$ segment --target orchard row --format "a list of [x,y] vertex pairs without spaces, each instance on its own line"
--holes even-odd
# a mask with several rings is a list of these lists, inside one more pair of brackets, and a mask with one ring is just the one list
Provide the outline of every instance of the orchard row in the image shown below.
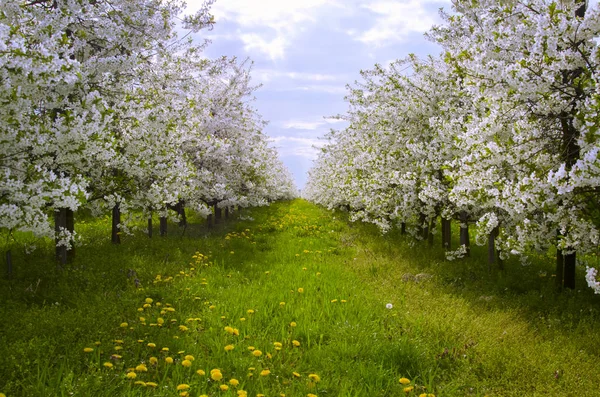
[[209,59],[203,54],[207,41],[197,45],[189,37],[197,37],[215,23],[209,12],[212,1],[207,1],[195,15],[182,16],[184,3],[180,1],[150,0],[80,0],[21,0],[0,2],[0,230],[32,232],[39,236],[57,237],[57,245],[68,248],[73,240],[72,213],[81,208],[89,209],[95,214],[113,214],[113,241],[126,226],[120,215],[136,213],[151,218],[152,214],[176,217],[186,205],[207,216],[211,207],[225,208],[261,205],[273,200],[292,197],[295,193],[292,179],[261,131],[265,124],[249,102],[255,89],[250,83],[250,64],[233,59]]
[[[444,23],[431,29],[426,35],[444,49],[440,56],[421,60],[414,56],[362,72],[363,81],[350,88],[347,97],[350,109],[342,118],[350,124],[342,131],[332,131],[329,140],[311,172],[305,196],[330,208],[347,208],[355,219],[375,223],[385,230],[398,226],[424,238],[430,233],[436,219],[441,218],[444,242],[449,250],[449,222],[454,219],[461,224],[461,246],[447,255],[454,258],[468,253],[468,225],[476,224],[476,243],[491,245],[502,260],[512,255],[524,258],[531,252],[557,252],[557,281],[561,286],[575,288],[575,264],[598,254],[600,221],[600,85],[598,39],[600,35],[599,7],[588,8],[585,1],[518,0],[509,2],[456,0],[451,13],[442,13]],[[588,285],[600,293],[596,269],[589,265],[586,278]]]

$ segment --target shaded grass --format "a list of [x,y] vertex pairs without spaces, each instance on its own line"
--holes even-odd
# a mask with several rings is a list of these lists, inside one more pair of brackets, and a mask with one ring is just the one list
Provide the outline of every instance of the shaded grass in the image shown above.
[[[231,221],[210,230],[199,224],[192,224],[184,231],[171,224],[169,237],[124,236],[121,247],[108,243],[109,219],[83,218],[75,227],[85,240],[73,264],[56,271],[50,241],[26,256],[23,251],[15,252],[16,279],[0,281],[0,390],[9,396],[174,396],[187,392],[174,390],[180,383],[190,385],[190,395],[236,396],[239,389],[251,395],[381,396],[418,395],[425,392],[443,396],[592,395],[600,380],[597,363],[600,346],[597,298],[587,290],[554,292],[551,264],[542,260],[524,268],[516,262],[507,262],[505,270],[488,272],[483,250],[474,246],[473,258],[455,262],[444,262],[442,250],[421,245],[393,233],[383,236],[372,226],[347,223],[343,213],[332,214],[301,200],[244,211],[253,221]],[[411,379],[415,390],[405,394],[398,380],[402,375]],[[136,371],[136,380],[126,380],[127,372],[144,362],[148,371]],[[226,392],[218,389],[232,378],[240,383]],[[220,368],[223,380],[210,380],[210,369]],[[421,273],[433,276],[416,283],[411,276]],[[186,354],[195,357],[190,368],[182,366]],[[133,381],[156,382],[158,387],[135,385]],[[238,331],[239,336],[225,331],[226,325]],[[309,374],[318,374],[320,382],[310,381]],[[263,353],[255,358],[249,346]],[[259,376],[262,369],[269,369],[270,375]],[[174,358],[173,364],[166,364],[165,357]],[[225,352],[226,345],[234,345],[233,351]],[[85,347],[94,348],[92,353],[83,353]]]

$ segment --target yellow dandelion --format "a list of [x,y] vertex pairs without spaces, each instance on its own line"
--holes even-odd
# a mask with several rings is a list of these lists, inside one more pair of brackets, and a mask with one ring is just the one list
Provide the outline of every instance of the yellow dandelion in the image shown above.
[[274,342],[274,346],[276,350],[281,350],[282,348],[282,343],[278,342]]
[[241,323],[242,322],[246,321],[246,318],[242,317],[243,318],[240,318]]
[[230,384],[235,387],[239,385],[239,381],[236,379],[232,379],[229,381],[229,385]]
[[148,343],[147,346],[151,348],[155,348],[156,346],[156,344],[154,343]]
[[409,393],[413,391],[414,387],[412,386],[408,386],[410,387],[406,387],[402,390],[406,393]]
[[243,390],[238,390],[237,393],[238,396],[241,397],[247,397],[247,392]]
[[260,357],[262,354],[263,353],[259,350],[255,350],[251,353],[256,357]]
[[320,381],[320,379],[319,375],[315,374],[310,374],[308,375],[309,379],[310,379],[315,382],[315,383]]
[[280,306],[282,307],[285,306],[286,303],[284,302],[280,302]]
[[190,360],[186,360],[184,359],[181,364],[182,364],[182,366],[186,367],[190,367],[192,366],[192,362]]
[[229,390],[229,386],[225,384],[220,385],[219,387],[221,391],[225,391]]
[[134,372],[131,372],[127,373],[126,377],[129,379],[135,379],[137,376],[138,375]]
[[145,364],[141,364],[137,366],[136,365],[135,371],[138,372],[147,372],[148,370]]
[[338,302],[338,299],[335,299],[331,300],[331,303],[335,303]]
[[399,383],[403,384],[404,385],[410,384],[412,382],[407,378],[403,377],[399,379]]
[[182,392],[178,395],[181,397],[188,397],[190,396],[189,392],[185,391]]
[[185,360],[194,361],[195,357],[194,359],[194,356],[190,355],[186,355],[184,358]]
[[101,342],[99,341],[97,341],[93,343],[97,346],[101,345]]
[[116,346],[114,347],[115,351],[123,350],[122,349],[124,348],[121,346]]
[[342,298],[341,303],[345,303],[348,301],[344,299],[343,300]]
[[179,384],[176,388],[177,391],[183,391],[188,390],[190,389],[190,385],[186,384]]
[[146,382],[146,386],[150,387],[154,387],[154,388],[158,386],[159,385],[155,382]]
[[158,363],[158,359],[155,357],[150,357],[149,359],[149,363],[152,365],[156,365]]
[[265,369],[261,371],[260,374],[262,376],[267,376],[271,373],[269,369]]
[[233,334],[237,336],[239,336],[239,330],[235,328],[233,330]]
[[184,325],[180,325],[179,328],[180,331],[185,332],[189,330],[189,328]]
[[195,372],[200,376],[205,376],[206,374],[204,370],[200,369]]
[[160,350],[164,352],[169,352],[169,348],[168,347],[164,347]]
[[292,343],[294,347],[298,347],[300,346],[300,342],[296,340],[293,340]]
[[255,347],[253,346],[248,346],[247,349],[251,351],[254,351],[255,349]]
[[173,364],[174,361],[172,357],[166,357],[165,360],[166,363],[169,364]]
[[140,381],[136,381],[135,380],[134,385],[146,386],[146,382]]
[[141,339],[138,339],[137,341],[138,343],[142,343],[145,341]]
[[291,322],[290,325],[290,327],[296,327],[297,326],[296,322]]
[[145,299],[145,303],[149,304],[153,303],[153,299],[148,297],[148,298]]
[[219,369],[213,369],[210,374],[212,379],[216,381],[218,381],[222,379],[224,377]]
[[302,288],[298,288],[297,292],[298,290],[298,293],[303,293],[304,291],[304,289]]
[[93,351],[95,350],[92,348],[87,347],[82,350],[86,353],[94,352]]
[[310,393],[306,395],[308,396],[306,397],[317,397],[317,395]]
[[208,307],[210,308],[208,309],[212,310],[216,309],[216,306],[212,305]]
[[233,327],[229,326],[225,326],[227,327],[224,327],[224,329],[227,333],[232,334],[234,333],[234,331]]
[[113,364],[110,362],[106,362],[102,364],[104,365],[103,366],[110,369],[111,368],[113,368]]
[[120,324],[121,329],[122,328],[125,328],[129,326],[130,325],[126,322],[124,322]]
[[294,377],[300,378],[301,376],[298,372],[294,372],[292,373]]
[[158,318],[157,319],[157,324],[162,325],[164,324],[164,319],[160,317]]
[[230,351],[234,350],[235,346],[231,344],[226,346],[225,345],[224,350],[229,352]]
[[249,367],[248,370],[250,371],[254,371],[255,369],[255,367]]
[[250,309],[246,311],[248,312],[246,313],[250,314],[254,314],[256,312],[252,309]]

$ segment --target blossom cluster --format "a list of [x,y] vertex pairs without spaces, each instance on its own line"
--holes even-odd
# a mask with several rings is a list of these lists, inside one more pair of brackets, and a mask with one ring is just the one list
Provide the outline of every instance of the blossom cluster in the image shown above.
[[209,206],[217,204],[221,207],[260,205],[296,194],[291,176],[262,132],[265,123],[250,104],[255,87],[250,84],[250,63],[227,58],[207,59],[203,51],[207,43],[196,44],[177,33],[186,30],[197,35],[214,24],[208,0],[195,15],[183,16],[183,1],[149,0],[132,1],[124,0],[51,0],[0,2],[0,229],[31,231],[40,236],[54,236],[55,230],[51,224],[52,212],[59,209],[76,210],[86,206],[100,215],[118,206],[121,212],[141,211],[147,215],[153,212],[166,216],[167,208],[180,202],[207,214]]
[[[453,13],[441,13],[445,23],[430,30],[426,35],[443,47],[441,56],[422,59],[413,56],[362,72],[363,81],[350,88],[347,97],[350,111],[340,117],[350,124],[345,130],[331,132],[328,145],[324,148],[310,174],[304,196],[327,207],[349,210],[353,219],[376,223],[384,231],[402,222],[415,234],[439,217],[477,224],[476,242],[485,244],[493,230],[500,230],[494,239],[502,258],[534,251],[545,252],[553,246],[564,254],[586,255],[595,252],[600,242],[598,204],[600,166],[599,145],[600,99],[598,38],[600,34],[600,7],[587,8],[584,1],[559,2],[544,0],[499,2],[487,0],[477,2],[457,0],[453,2]],[[588,285],[600,292],[594,273],[588,272]],[[456,258],[462,251],[449,255]]]

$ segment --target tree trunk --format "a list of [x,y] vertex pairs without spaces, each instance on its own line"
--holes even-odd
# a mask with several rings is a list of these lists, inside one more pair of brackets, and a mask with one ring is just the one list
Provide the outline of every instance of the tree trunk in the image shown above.
[[153,222],[151,214],[148,219],[147,226],[148,237],[151,238],[153,237]]
[[442,247],[446,250],[451,250],[451,219],[447,219],[441,218],[442,236]]
[[206,222],[207,227],[210,228],[212,227],[213,219],[213,214],[209,214],[207,217]]
[[427,234],[428,240],[428,244],[429,246],[433,246],[434,242],[434,236],[433,232],[435,225],[436,218],[433,218],[430,222],[428,228],[428,236]]
[[[74,216],[73,211],[67,208],[62,208],[55,210],[55,223],[56,243],[57,245],[60,239],[59,237],[61,229],[65,229],[72,235],[74,231]],[[71,250],[68,250],[66,246],[62,245],[60,246],[56,245],[55,253],[59,264],[64,265],[72,261],[74,254],[73,243],[71,240]]]
[[216,224],[220,223],[222,216],[222,209],[217,206],[217,204],[215,204],[214,207],[214,211],[215,217],[214,219]]
[[159,219],[159,233],[161,237],[163,237],[167,235],[167,217],[163,216],[162,215]]
[[564,277],[564,258],[561,250],[557,248],[556,257],[556,277],[555,279],[556,285],[559,289],[563,289]]
[[460,229],[460,245],[462,246],[464,245],[466,249],[466,253],[465,256],[470,257],[470,241],[468,223],[468,216],[466,211],[462,211],[460,215],[460,220],[461,224]]
[[488,236],[488,270],[491,271],[491,266],[496,263],[496,254],[495,241],[497,230],[495,227],[490,234]]
[[111,242],[114,244],[121,244],[120,234],[121,214],[120,207],[119,203],[116,203],[112,210],[112,227]]
[[[563,250],[557,249],[556,260],[556,284],[560,289],[564,288],[575,289],[575,279],[576,257],[576,253],[563,254]],[[560,231],[559,234],[560,237]]]
[[420,214],[419,219],[420,224],[419,226],[421,229],[421,236],[423,240],[426,240],[428,238],[429,230],[428,223],[426,222],[426,218],[425,214]]
[[11,250],[8,250],[6,253],[6,257],[7,275],[7,279],[10,280],[12,279],[13,271],[12,255]]
[[226,219],[230,218],[229,217],[229,207],[226,207],[224,213],[225,220]]
[[187,219],[185,211],[185,204],[183,200],[180,200],[177,205],[178,209],[178,213],[180,217],[179,222],[179,227],[186,227],[187,225]]
[[401,235],[405,235],[406,233],[406,224],[407,223],[403,222],[402,221],[400,231]]

